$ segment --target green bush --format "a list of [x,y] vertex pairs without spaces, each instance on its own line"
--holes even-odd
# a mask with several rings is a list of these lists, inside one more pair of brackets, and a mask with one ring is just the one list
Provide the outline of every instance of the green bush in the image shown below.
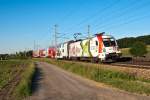
[[130,53],[134,56],[137,56],[135,57],[140,56],[138,57],[142,56],[147,53],[147,46],[142,42],[135,42],[130,49]]

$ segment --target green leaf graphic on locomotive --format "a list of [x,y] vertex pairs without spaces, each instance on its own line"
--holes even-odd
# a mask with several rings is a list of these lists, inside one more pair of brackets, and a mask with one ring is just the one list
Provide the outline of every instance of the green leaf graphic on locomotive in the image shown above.
[[[92,57],[92,55],[90,51],[90,40],[86,41],[87,40],[81,42],[82,52],[82,56]],[[84,44],[84,42],[85,42],[85,43]]]

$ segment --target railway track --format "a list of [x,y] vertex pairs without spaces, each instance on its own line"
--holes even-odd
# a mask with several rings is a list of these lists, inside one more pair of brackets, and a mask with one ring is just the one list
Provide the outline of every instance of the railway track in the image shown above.
[[[143,64],[142,66],[142,63],[138,64],[135,64],[127,62],[117,62],[113,63],[103,63],[103,65],[107,65],[114,66],[123,67],[134,68],[145,69],[149,69],[150,71],[150,65],[145,65]],[[94,63],[92,62],[84,62],[86,63]],[[74,61],[77,62],[82,62],[84,61]],[[66,60],[62,60],[62,61],[66,61]],[[67,61],[71,61],[69,60],[67,60]],[[149,63],[150,63],[150,62],[149,61]],[[96,64],[96,63],[95,62],[95,64]]]
[[106,64],[109,65],[115,66],[126,67],[133,68],[146,69],[150,69],[150,66],[146,65],[131,64],[121,63],[109,63],[111,64]]

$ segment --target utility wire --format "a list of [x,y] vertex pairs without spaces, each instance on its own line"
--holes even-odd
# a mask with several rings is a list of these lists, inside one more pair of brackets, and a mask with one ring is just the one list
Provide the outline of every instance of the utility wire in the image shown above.
[[[98,19],[93,20],[94,21],[94,23],[99,22],[99,20],[103,18],[103,19],[107,19],[107,21],[106,22],[109,22],[109,20],[111,21],[112,20],[112,16],[109,15],[109,14],[105,14],[105,13],[101,14],[101,16],[98,17]],[[125,8],[123,7],[121,9],[123,9],[124,12],[127,12],[127,10],[130,10],[130,8],[128,8],[127,7]],[[117,14],[120,13],[120,10],[119,11],[117,11],[117,13],[112,11],[114,16],[115,15]],[[100,24],[92,24],[92,26],[95,28],[96,27]],[[139,3],[136,3],[136,0],[131,2],[132,3],[135,5]],[[103,25],[103,23],[101,22],[100,25]],[[107,18],[111,18],[109,20]],[[109,16],[106,16],[106,15],[109,15]],[[105,25],[105,23],[104,24]],[[121,12],[122,13],[122,12]],[[105,14],[105,15],[104,14]],[[104,17],[105,16],[105,17]],[[120,17],[120,16],[119,16]]]
[[[82,25],[84,23],[88,21],[93,19],[93,18],[98,16],[96,15],[100,15],[98,14],[103,13],[113,7],[117,5],[121,0],[116,0],[115,2],[111,3],[105,7],[99,10],[95,13],[89,16],[88,17],[77,24],[73,26],[79,26],[78,27]],[[69,27],[68,30],[70,30],[74,27],[72,26],[73,27]]]
[[[83,0],[82,4],[81,2],[80,5],[79,4],[78,9],[76,8],[69,11],[69,13],[65,14],[66,15],[62,18],[61,19],[61,23],[69,21],[67,20],[76,13],[77,13],[77,11],[81,10],[81,9],[83,6],[84,5],[88,2],[83,2],[85,1]],[[70,9],[69,7],[67,10]]]
[[[108,10],[113,7],[117,5],[120,1],[121,0],[117,0],[116,2],[111,3],[106,7],[105,7],[97,12],[97,13],[95,13],[88,17],[84,20],[76,25],[78,26],[82,25],[80,24],[88,20],[89,18],[89,21],[91,17],[92,19],[94,15],[94,18],[96,14],[100,12],[104,10]],[[63,34],[68,36],[69,35],[74,35],[72,34]],[[67,30],[69,30],[73,29],[71,28],[69,29]]]
[[[63,35],[67,36],[73,34],[72,32],[71,34],[65,33],[61,33],[62,35],[60,36],[65,36]],[[129,9],[130,8],[125,8],[127,9],[123,12],[128,12],[126,11],[131,10],[131,8],[135,8],[133,6]],[[124,13],[120,13],[119,16],[122,15]],[[134,6],[137,4],[133,2],[134,4]],[[88,20],[87,18],[85,21]],[[78,23],[81,24],[83,23]],[[139,3],[139,2],[138,1],[138,3]],[[136,6],[136,8],[137,8],[137,7]],[[119,17],[119,18],[120,18],[121,17]],[[84,21],[83,20],[83,22],[84,22]],[[98,25],[96,27],[99,25],[95,24]],[[104,23],[104,25],[105,25],[105,24]]]
[[129,20],[119,24],[115,24],[112,26],[105,28],[105,30],[108,29],[115,27],[116,28],[119,26],[121,26],[129,24],[143,20],[145,18],[146,18],[150,17],[150,15],[145,15],[143,16],[142,16]]
[[[120,17],[121,14],[124,16],[124,13],[121,13],[118,17],[113,18],[113,20],[112,20],[112,18],[110,19],[110,21],[114,21],[115,18],[117,18],[118,19],[118,17],[120,18],[122,18]],[[137,9],[137,8],[142,8],[143,5],[139,6],[135,8],[135,7],[130,7],[135,9]],[[104,29],[106,27],[110,26],[110,24],[105,24],[103,26],[105,25]],[[131,10],[129,8],[127,10],[124,10],[124,12],[128,12],[128,10]],[[136,3],[137,4],[140,3],[141,4],[140,2]],[[147,3],[148,5],[149,3]],[[134,4],[135,4],[133,1]],[[130,19],[130,18],[127,18]],[[110,22],[108,21],[108,22]],[[134,16],[133,16],[134,17]],[[132,18],[132,17],[131,17]],[[101,25],[101,24],[100,24]],[[98,27],[99,28],[99,27]],[[97,29],[97,28],[96,29]]]
[[[104,25],[102,25],[100,23],[95,25],[95,29],[101,28],[101,27],[106,27],[111,25],[111,22],[115,21],[116,24],[116,22],[115,19],[120,19],[119,23],[121,20],[122,17],[126,16],[125,13],[128,13],[129,12],[129,10],[132,10],[132,9],[129,9],[125,11],[116,16],[114,16],[114,18],[111,17],[109,17],[109,19],[107,19],[107,22]],[[144,5],[144,7],[146,7],[146,5],[145,4],[149,5],[149,3],[145,3],[138,6],[134,7],[134,9],[136,9],[139,8],[138,11],[140,10],[140,8],[143,8],[143,5]],[[128,19],[132,18],[132,17],[135,17],[135,14],[134,14],[135,12],[134,13],[131,13],[133,15],[129,17],[127,14]],[[110,20],[109,22],[108,20]],[[106,24],[108,22],[108,24]],[[99,25],[101,25],[101,27]],[[133,8],[133,7],[132,7]],[[113,19],[113,20],[112,19]]]

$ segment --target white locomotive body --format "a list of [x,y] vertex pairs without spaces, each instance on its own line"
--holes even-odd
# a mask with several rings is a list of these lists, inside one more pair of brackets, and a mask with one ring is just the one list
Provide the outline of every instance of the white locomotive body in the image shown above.
[[59,48],[58,47],[59,53],[59,54],[58,58],[67,59],[85,60],[100,61],[116,60],[119,56],[120,58],[121,53],[118,48],[117,42],[116,42],[115,38],[109,35],[107,35],[97,34],[96,36],[89,39],[80,40],[76,41],[72,41],[61,44]]

